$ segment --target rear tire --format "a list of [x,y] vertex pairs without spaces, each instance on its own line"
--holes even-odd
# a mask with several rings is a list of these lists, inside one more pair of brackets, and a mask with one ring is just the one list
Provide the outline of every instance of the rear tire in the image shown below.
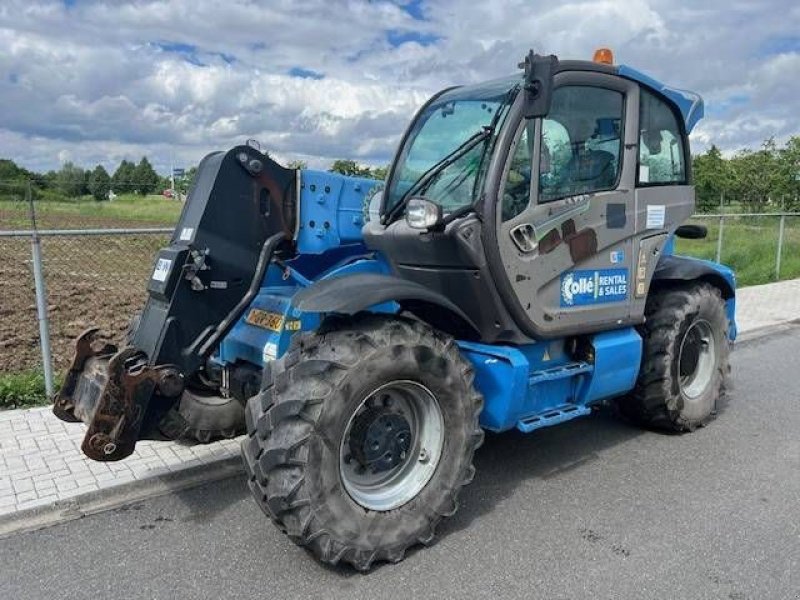
[[[157,428],[160,434],[172,440],[181,440],[191,442],[208,443],[220,439],[229,439],[243,433],[245,428],[244,405],[234,397],[224,398],[216,395],[187,389],[163,415],[158,421]],[[125,339],[127,345],[133,345],[133,338],[141,320],[142,312],[137,312],[130,320],[126,330]]]
[[221,439],[229,439],[243,433],[245,428],[244,408],[241,402],[233,397],[224,398],[216,395],[206,394],[186,389],[174,406],[165,413],[158,426],[161,433],[170,439],[206,443]]
[[705,283],[699,283],[684,287],[668,289],[657,292],[649,299],[646,309],[646,322],[643,328],[643,350],[642,365],[636,387],[633,392],[619,401],[619,408],[624,415],[647,427],[679,432],[687,432],[704,425],[714,418],[725,391],[725,381],[729,368],[728,321],[724,302],[717,288]]
[[[431,543],[439,520],[456,512],[459,489],[473,479],[472,456],[484,437],[477,420],[484,402],[473,386],[474,373],[471,365],[461,356],[453,339],[417,321],[394,316],[363,314],[353,318],[327,320],[316,333],[296,335],[289,352],[266,368],[261,392],[249,400],[246,413],[248,437],[241,446],[252,494],[263,511],[296,543],[307,548],[326,564],[347,563],[366,571],[376,561],[400,562],[411,545]],[[365,463],[371,445],[383,429],[407,433],[387,439],[402,441],[402,447],[382,446],[374,462]],[[416,409],[403,412],[403,403]]]

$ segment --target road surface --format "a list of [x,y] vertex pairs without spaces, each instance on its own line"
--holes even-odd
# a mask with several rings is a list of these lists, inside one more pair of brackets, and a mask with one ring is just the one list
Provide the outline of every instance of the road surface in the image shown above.
[[489,437],[476,457],[477,477],[463,493],[460,511],[441,527],[436,545],[412,552],[402,564],[382,566],[365,575],[343,568],[327,568],[287,540],[257,509],[240,478],[227,480],[0,541],[0,598],[18,599],[201,598],[481,598],[647,598],[800,599],[800,328],[790,333],[744,344],[733,353],[734,386],[725,409],[711,425],[692,434],[680,436],[641,432],[602,413],[526,436],[515,433]]

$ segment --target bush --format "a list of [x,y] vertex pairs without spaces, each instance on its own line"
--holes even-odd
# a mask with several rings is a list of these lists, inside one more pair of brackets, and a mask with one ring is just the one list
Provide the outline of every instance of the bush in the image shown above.
[[33,406],[48,405],[50,401],[45,391],[45,383],[43,371],[29,371],[29,372],[6,374],[0,375],[0,409],[12,409]]

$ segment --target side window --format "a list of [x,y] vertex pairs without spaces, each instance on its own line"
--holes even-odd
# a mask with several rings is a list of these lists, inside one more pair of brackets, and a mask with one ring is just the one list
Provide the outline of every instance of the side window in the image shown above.
[[617,91],[589,86],[564,86],[554,90],[550,113],[543,121],[539,173],[539,202],[543,203],[574,195],[612,189],[616,186],[620,169],[623,105],[623,94]]
[[638,185],[648,185],[681,184],[686,183],[685,156],[684,146],[678,119],[669,105],[653,94],[643,89],[640,96],[640,127]]
[[519,215],[529,205],[531,179],[533,142],[534,120],[527,120],[516,142],[516,146],[513,152],[509,166],[502,197],[502,220],[507,221]]

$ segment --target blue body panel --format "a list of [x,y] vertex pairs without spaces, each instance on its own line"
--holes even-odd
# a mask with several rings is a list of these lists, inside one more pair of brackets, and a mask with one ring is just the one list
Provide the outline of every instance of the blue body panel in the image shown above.
[[[727,266],[716,262],[692,257],[685,257],[703,264],[712,269],[725,279],[734,291],[736,290],[736,283],[735,274],[733,270]],[[735,318],[735,310],[736,304],[735,295],[726,301],[726,311],[729,322],[729,333],[728,337],[732,342],[736,339],[738,331]]]
[[619,330],[597,334],[591,338],[595,357],[593,363],[572,360],[564,351],[564,340],[552,340],[516,347],[480,344],[472,342],[459,342],[462,353],[474,366],[476,373],[475,385],[484,396],[485,402],[480,424],[486,429],[499,432],[515,427],[526,432],[565,421],[589,413],[591,405],[632,390],[635,383],[641,361],[642,339],[633,327]]
[[[684,259],[695,261],[708,267],[717,272],[730,286],[732,290],[736,291],[736,279],[734,271],[728,266],[712,261],[680,255]],[[736,339],[738,332],[735,316],[736,301],[734,296],[726,300],[726,312],[730,326],[729,325],[728,337],[732,342]],[[662,255],[674,255],[675,237],[671,235],[662,250]]]
[[[301,170],[299,223],[297,238],[297,257],[279,265],[272,263],[265,274],[259,293],[222,342],[214,359],[221,364],[233,364],[239,361],[248,362],[259,366],[282,355],[288,347],[292,335],[298,331],[312,331],[318,327],[322,315],[315,313],[303,313],[291,307],[291,299],[301,288],[323,279],[358,273],[389,273],[389,268],[386,262],[365,248],[361,231],[364,221],[364,206],[369,193],[382,182],[376,180],[350,177],[328,172]],[[271,329],[249,322],[248,318],[254,310],[274,316],[275,328]],[[397,312],[397,304],[390,302],[370,309],[377,312]]]
[[373,179],[351,177],[325,171],[304,170],[300,171],[300,205],[299,226],[297,236],[298,253],[316,255],[340,246],[356,243],[360,243],[363,239],[361,231],[365,221],[366,203],[372,190],[383,183]]
[[[299,331],[312,331],[319,326],[322,316],[318,313],[302,312],[292,307],[291,300],[298,291],[313,281],[359,273],[389,273],[388,265],[379,258],[366,258],[356,255],[350,259],[333,266],[326,271],[310,278],[297,269],[294,261],[287,261],[283,270],[273,263],[269,268],[259,293],[222,342],[215,358],[220,364],[232,364],[238,361],[244,361],[260,366],[283,355],[288,348],[292,335]],[[251,323],[248,319],[254,310],[280,316],[279,325],[272,329]],[[397,312],[398,306],[393,301],[369,308],[374,312]]]
[[700,95],[693,92],[670,87],[647,75],[627,65],[619,65],[618,74],[623,77],[634,80],[643,84],[662,94],[675,104],[680,111],[684,119],[687,133],[691,131],[704,114],[704,102]]

